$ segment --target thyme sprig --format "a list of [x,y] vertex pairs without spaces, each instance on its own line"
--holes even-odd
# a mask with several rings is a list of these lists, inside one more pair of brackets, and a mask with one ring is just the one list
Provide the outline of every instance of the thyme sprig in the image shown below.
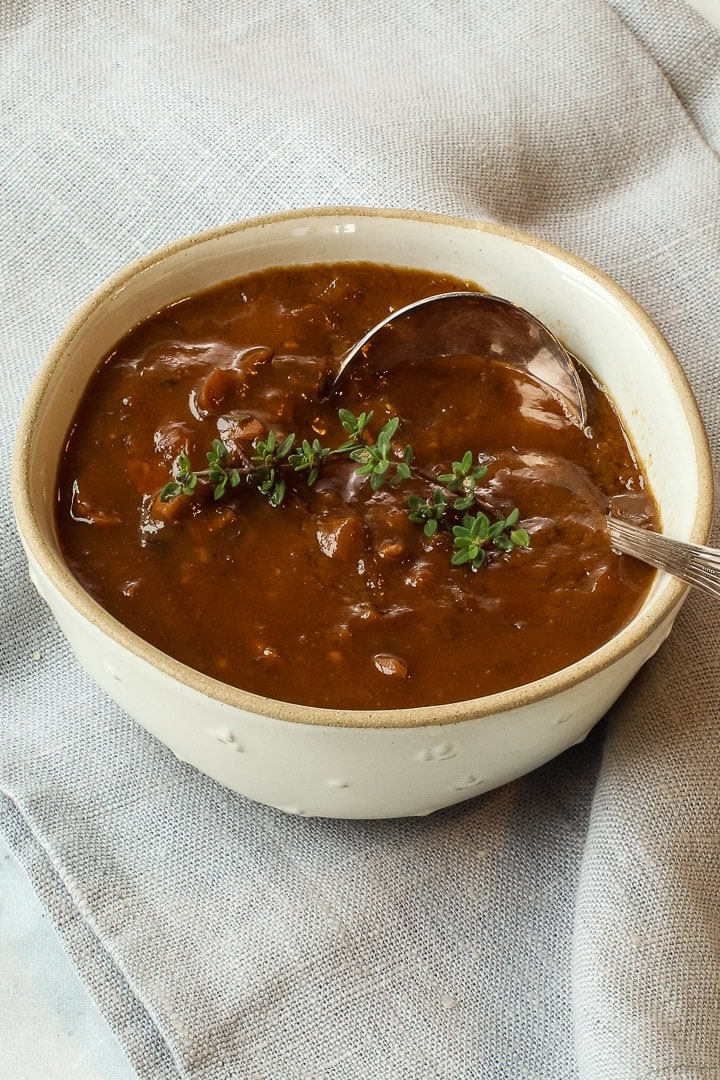
[[[303,439],[299,446],[287,457],[296,472],[308,471],[307,481],[308,486],[312,486],[317,478],[322,464],[331,456],[347,455],[356,460],[352,455],[365,448],[365,432],[373,416],[373,412],[363,412],[357,417],[345,409],[340,409],[338,414],[341,424],[349,437],[336,448],[323,447],[316,437],[311,444],[307,439]],[[382,430],[377,440],[383,436]],[[294,441],[295,435],[289,437]]]
[[159,493],[161,501],[168,502],[181,495],[191,495],[196,491],[198,478],[207,478],[214,487],[214,498],[219,501],[225,494],[228,486],[237,487],[241,480],[241,472],[236,468],[227,469],[229,450],[220,439],[215,439],[212,444],[212,448],[206,455],[209,467],[203,470],[193,471],[188,454],[182,453],[176,458],[173,467],[174,479],[166,484]]
[[484,564],[490,546],[501,552],[530,546],[526,529],[518,528],[519,511],[516,507],[505,517],[499,516],[493,522],[478,503],[476,487],[486,474],[488,466],[475,461],[471,451],[466,451],[461,460],[451,462],[451,472],[432,477],[415,469],[413,448],[407,444],[398,455],[392,443],[399,426],[399,417],[388,419],[373,441],[368,429],[373,417],[372,411],[356,416],[342,408],[338,415],[347,438],[337,447],[324,447],[318,439],[297,441],[294,433],[280,440],[274,431],[253,443],[254,452],[243,465],[230,465],[230,449],[219,439],[213,440],[211,451],[206,454],[208,467],[194,472],[187,454],[179,454],[173,465],[173,478],[160,491],[160,500],[167,503],[181,495],[193,496],[200,478],[206,479],[213,488],[214,499],[218,500],[244,480],[256,487],[275,508],[282,504],[287,490],[286,472],[290,469],[298,473],[305,472],[308,487],[315,483],[325,462],[332,457],[346,457],[357,464],[356,475],[368,477],[372,491],[376,491],[385,485],[397,487],[411,478],[420,479],[432,489],[426,498],[411,493],[407,498],[409,520],[422,524],[425,537],[432,538],[440,528],[453,536],[452,566],[469,565],[476,571]]
[[[271,505],[276,507],[280,505],[284,499],[287,484],[281,473],[281,464],[284,459],[290,460],[290,453],[294,445],[295,438],[294,434],[288,436],[278,444],[275,432],[271,430],[265,440],[258,439],[254,444],[256,452],[251,458],[252,468],[248,470],[246,475],[252,478],[260,492],[267,496]],[[217,488],[214,495],[217,499]]]
[[404,447],[401,460],[391,459],[392,447],[392,439],[399,425],[399,417],[394,417],[386,423],[379,433],[376,442],[353,449],[348,456],[360,466],[356,470],[357,476],[368,476],[372,490],[376,491],[386,483],[394,488],[412,476],[411,468],[414,456],[412,448],[408,445]]
[[464,514],[461,523],[452,527],[455,550],[451,558],[451,564],[457,566],[469,563],[473,569],[478,569],[485,562],[487,545],[491,543],[500,551],[508,552],[514,547],[528,547],[529,537],[526,530],[515,528],[519,518],[519,510],[515,507],[507,517],[498,519],[492,523],[486,514],[479,510],[475,515]]

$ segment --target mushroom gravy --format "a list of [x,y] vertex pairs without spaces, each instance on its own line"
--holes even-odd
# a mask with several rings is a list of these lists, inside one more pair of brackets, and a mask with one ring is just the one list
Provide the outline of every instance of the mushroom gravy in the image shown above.
[[[611,551],[604,520],[611,500],[620,495],[634,521],[657,525],[657,510],[609,399],[584,372],[592,437],[588,438],[568,420],[555,397],[520,371],[484,357],[421,359],[378,374],[358,366],[333,400],[323,401],[323,390],[343,351],[388,312],[426,295],[471,286],[454,278],[401,268],[360,263],[268,269],[184,299],[141,322],[102,360],[81,401],[59,466],[56,520],[61,549],[72,571],[97,602],[138,635],[188,666],[256,694],[317,707],[365,710],[412,707],[465,700],[522,685],[563,668],[593,651],[624,627],[641,605],[655,572]],[[163,503],[157,498],[182,453],[201,471],[214,438],[228,446],[231,464],[246,459],[268,431],[338,446],[346,437],[337,415],[340,406],[356,414],[373,409],[373,433],[394,415],[401,421],[393,446],[413,445],[416,465],[427,475],[444,474],[468,449],[488,467],[476,490],[484,505],[503,517],[517,506],[531,546],[490,554],[480,570],[450,565],[452,534],[441,530],[430,538],[407,515],[407,494],[427,495],[427,484],[414,476],[400,488],[373,490],[352,461],[332,458],[309,488],[305,473],[288,472],[286,498],[277,508],[244,481],[217,500],[201,479],[194,494]]]

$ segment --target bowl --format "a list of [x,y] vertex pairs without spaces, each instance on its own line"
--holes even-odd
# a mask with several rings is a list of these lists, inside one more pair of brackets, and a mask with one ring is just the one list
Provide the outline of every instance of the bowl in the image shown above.
[[707,440],[697,407],[678,361],[649,317],[618,285],[596,269],[552,245],[503,227],[424,213],[326,207],[247,220],[176,242],[132,264],[99,288],[71,320],[45,360],[29,395],[19,426],[13,472],[13,504],[33,583],[49,606],[80,663],[125,711],[185,761],[244,796],[295,814],[348,818],[383,818],[426,814],[487,791],[533,770],[584,738],[668,635],[688,588],[660,573],[635,618],[609,642],[573,666],[519,688],[457,704],[391,711],[324,710],[268,699],[224,685],[177,662],[134,635],[92,600],[65,566],[56,538],[53,517],[56,468],[74,410],[94,367],[127,330],[172,301],[246,273],[281,264],[366,260],[445,272],[470,280],[533,311],[583,360],[614,401],[658,502],[664,531],[677,538],[704,544],[709,534],[712,504],[712,470]]

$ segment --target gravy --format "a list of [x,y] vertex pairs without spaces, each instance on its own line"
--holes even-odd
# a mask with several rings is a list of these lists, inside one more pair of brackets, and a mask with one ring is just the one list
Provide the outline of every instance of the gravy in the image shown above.
[[[370,710],[446,703],[490,694],[535,680],[582,658],[615,635],[634,615],[650,586],[653,570],[611,551],[604,520],[611,498],[629,496],[636,521],[656,523],[656,509],[610,401],[584,374],[592,435],[589,439],[567,419],[555,398],[525,375],[491,360],[468,357],[408,362],[381,375],[357,368],[334,400],[322,402],[322,388],[342,351],[389,311],[431,293],[472,286],[455,278],[363,263],[268,269],[177,302],[134,328],[101,363],[79,406],[58,471],[57,530],[66,561],[85,589],[117,619],[158,648],[210,676],[261,695],[312,706]],[[305,473],[288,471],[286,499],[277,508],[244,481],[217,500],[201,480],[195,494],[161,504],[157,494],[172,477],[173,462],[183,452],[200,471],[214,439],[221,438],[236,459],[269,431],[337,445],[346,437],[338,419],[339,406],[356,414],[373,409],[372,431],[399,416],[398,452],[411,443],[417,467],[430,476],[446,472],[468,449],[488,467],[476,490],[484,505],[503,517],[517,506],[530,547],[490,553],[481,569],[450,565],[452,534],[440,530],[431,538],[407,516],[407,494],[428,494],[416,476],[401,487],[373,490],[352,461],[331,458],[310,488]]]

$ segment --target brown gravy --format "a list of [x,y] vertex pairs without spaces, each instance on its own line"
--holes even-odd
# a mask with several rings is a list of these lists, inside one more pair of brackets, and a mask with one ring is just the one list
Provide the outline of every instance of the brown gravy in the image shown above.
[[[388,312],[424,295],[465,286],[455,279],[366,263],[266,270],[178,302],[138,325],[101,363],[78,408],[58,474],[57,529],[65,560],[84,587],[118,620],[169,655],[215,678],[264,696],[320,707],[387,709],[459,701],[524,684],[576,662],[615,635],[636,613],[654,572],[610,550],[604,520],[611,497],[631,493],[635,519],[653,523],[657,514],[612,406],[592,380],[585,380],[593,437],[588,439],[568,421],[553,397],[518,371],[476,357],[408,363],[380,377],[359,368],[337,400],[322,404],[319,392],[344,349]],[[252,439],[271,430],[337,446],[345,437],[336,413],[340,405],[356,413],[374,409],[374,431],[393,415],[401,418],[397,447],[412,444],[419,467],[440,474],[469,449],[488,465],[477,494],[501,516],[517,506],[531,547],[491,554],[480,570],[450,566],[452,536],[442,530],[429,539],[407,516],[407,494],[424,490],[420,481],[374,492],[349,461],[327,463],[310,489],[303,473],[290,474],[285,501],[276,508],[244,482],[216,502],[201,481],[195,494],[162,505],[156,499],[181,451],[201,470],[213,440],[221,437],[234,453],[252,452]]]

